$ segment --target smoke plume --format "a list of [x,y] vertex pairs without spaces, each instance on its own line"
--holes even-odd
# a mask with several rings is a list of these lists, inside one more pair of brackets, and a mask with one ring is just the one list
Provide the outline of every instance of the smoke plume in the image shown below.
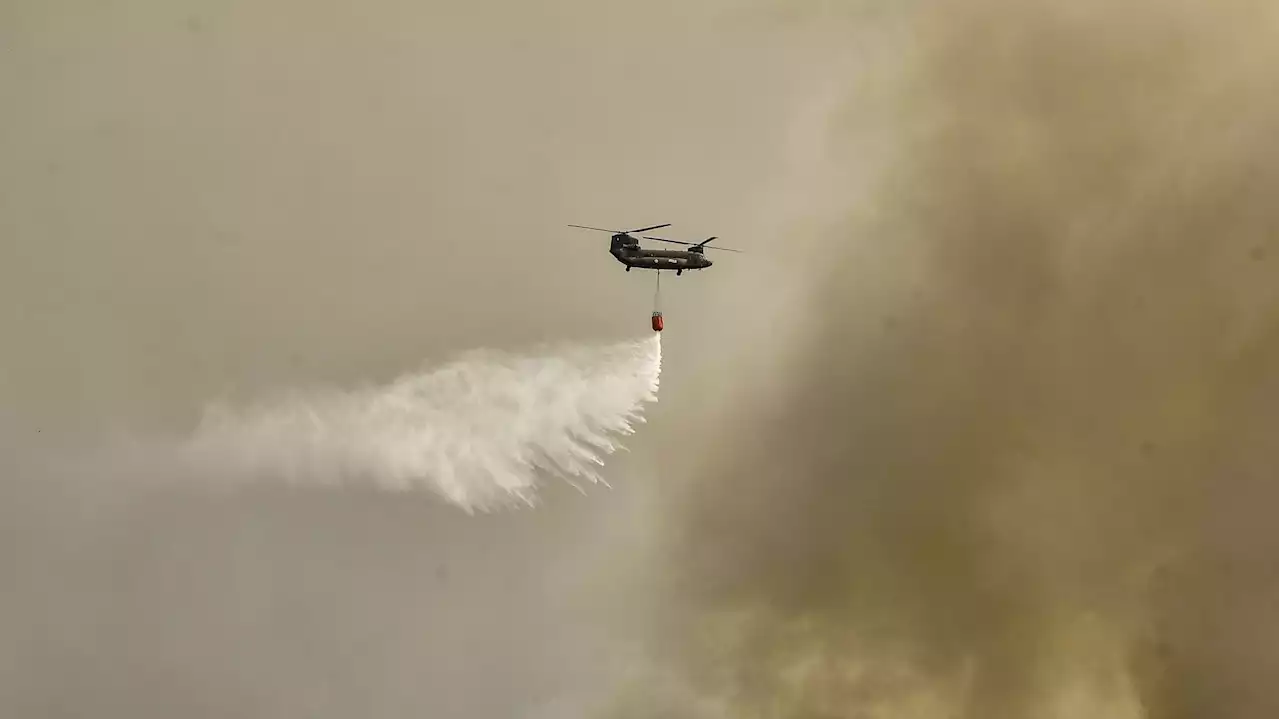
[[886,57],[866,50],[850,99],[835,118],[828,149],[832,164],[854,166],[865,157],[886,158],[867,196],[850,197],[828,246],[839,259],[812,301],[813,332],[782,379],[759,378],[751,420],[724,418],[731,433],[671,503],[682,529],[671,540],[667,639],[660,650],[688,691],[665,715],[699,716],[697,700],[735,717],[1258,717],[1275,715],[1275,503],[1276,229],[1274,5],[1014,2],[919,3],[875,26],[906,28]]

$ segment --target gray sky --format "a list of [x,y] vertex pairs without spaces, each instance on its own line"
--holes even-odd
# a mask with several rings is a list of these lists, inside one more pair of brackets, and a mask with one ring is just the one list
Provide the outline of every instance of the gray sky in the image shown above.
[[[62,413],[80,423],[163,417],[217,392],[292,382],[394,372],[423,357],[475,346],[515,346],[546,338],[634,335],[649,307],[652,277],[611,273],[600,237],[563,227],[567,223],[635,226],[673,221],[677,236],[721,236],[759,252],[774,238],[760,231],[758,205],[785,163],[787,124],[814,84],[805,75],[816,55],[759,21],[651,8],[643,12],[572,3],[493,9],[384,3],[354,7],[281,2],[210,6],[134,3],[109,12],[98,4],[10,6],[4,29],[11,111],[3,128],[6,237],[16,258],[4,268],[5,331],[17,334],[4,389],[25,415]],[[728,256],[711,282],[686,282],[669,299],[697,308],[765,273],[763,252],[754,270]],[[724,323],[723,302],[702,310]]]
[[668,363],[652,427],[696,409],[743,348],[727,341],[753,325],[746,301],[766,316],[796,275],[770,267],[786,217],[770,204],[786,174],[804,170],[787,156],[823,77],[810,71],[827,52],[772,28],[772,18],[705,5],[634,8],[593,3],[456,5],[247,3],[9,3],[0,12],[0,77],[9,109],[0,125],[0,199],[5,261],[0,264],[0,419],[9,467],[3,489],[5,593],[0,698],[9,714],[122,716],[501,716],[610,693],[609,665],[643,629],[644,618],[610,604],[638,594],[662,455],[655,438],[642,438],[610,468],[616,489],[584,497],[557,485],[540,511],[471,519],[429,497],[271,489],[220,493],[218,476],[177,476],[160,466],[142,474],[105,462],[85,472],[42,470],[49,455],[73,459],[106,436],[187,432],[209,399],[245,399],[283,388],[376,381],[474,347],[516,349],[545,340],[617,341],[647,332],[653,277],[623,272],[606,253],[608,238],[563,227],[568,223],[627,226],[673,222],[672,237],[720,236],[751,254],[721,257],[714,271],[667,283]]

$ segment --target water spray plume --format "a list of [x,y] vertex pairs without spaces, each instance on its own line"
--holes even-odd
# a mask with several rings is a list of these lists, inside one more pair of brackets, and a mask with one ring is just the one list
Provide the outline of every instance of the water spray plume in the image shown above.
[[540,476],[558,476],[580,487],[582,482],[604,482],[600,472],[604,457],[621,448],[617,437],[632,434],[646,404],[656,400],[661,364],[660,334],[613,345],[561,347],[522,357],[480,350],[440,367],[400,377],[387,385],[344,391],[299,392],[245,408],[211,407],[183,451],[188,458],[237,478],[277,478],[296,483],[366,482],[387,489],[427,488],[470,513],[519,503],[532,504]]

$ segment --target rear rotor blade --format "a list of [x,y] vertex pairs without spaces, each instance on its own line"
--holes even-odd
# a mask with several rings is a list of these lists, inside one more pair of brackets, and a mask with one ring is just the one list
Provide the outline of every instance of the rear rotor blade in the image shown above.
[[694,246],[706,249],[714,249],[741,253],[742,251],[736,249],[709,245],[710,241],[717,239],[717,236],[712,236]]
[[692,243],[662,238],[647,236],[641,236],[645,239],[664,242],[688,246],[692,246]]
[[708,245],[710,241],[716,239],[716,237],[711,237],[698,244],[681,241],[649,236],[643,236],[643,239],[658,241],[682,245],[704,249],[711,249],[720,250],[738,253],[743,253],[742,250],[724,247]]

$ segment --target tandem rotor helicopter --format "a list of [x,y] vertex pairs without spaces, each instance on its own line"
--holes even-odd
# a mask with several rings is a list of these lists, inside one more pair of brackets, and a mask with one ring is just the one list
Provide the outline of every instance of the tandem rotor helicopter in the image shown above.
[[[654,308],[651,319],[652,331],[659,332],[663,331],[664,321],[659,306],[661,271],[673,269],[678,277],[686,270],[701,270],[712,266],[714,262],[705,256],[705,249],[712,249],[736,252],[742,251],[724,247],[709,247],[709,243],[717,238],[713,236],[696,244],[682,241],[642,235],[638,238],[634,234],[672,226],[668,223],[631,230],[617,230],[568,224],[569,227],[612,233],[609,251],[614,258],[625,266],[627,273],[634,268],[657,270],[657,285],[655,289]],[[640,248],[639,239],[649,240],[687,246],[688,250],[657,250]]]
[[[708,243],[718,238],[714,236],[695,244],[676,240],[647,236],[636,238],[633,234],[672,226],[668,223],[631,230],[614,230],[587,226],[567,225],[571,227],[612,233],[609,253],[625,266],[628,272],[634,268],[658,270],[674,270],[678,277],[686,270],[700,270],[712,266],[713,262],[705,256],[705,248],[734,252],[742,251],[724,247],[709,247]],[[640,248],[639,239],[643,239],[687,246],[689,250],[657,250]]]

